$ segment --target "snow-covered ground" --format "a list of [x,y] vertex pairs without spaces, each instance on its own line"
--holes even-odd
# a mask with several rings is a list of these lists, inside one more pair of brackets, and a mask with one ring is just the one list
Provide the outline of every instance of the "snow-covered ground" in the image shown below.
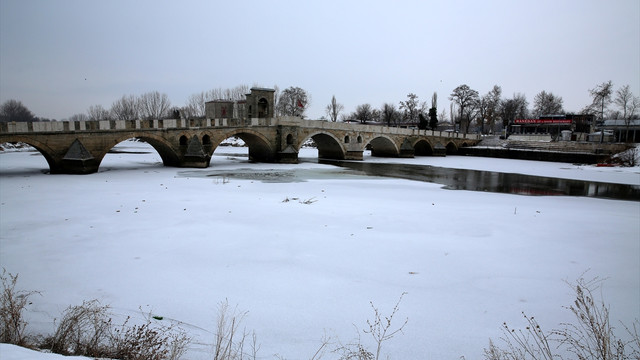
[[[209,169],[164,168],[156,152],[144,143],[126,142],[119,145],[120,150],[149,150],[148,154],[111,153],[105,157],[99,173],[88,175],[46,175],[47,163],[40,154],[26,151],[0,153],[0,266],[19,277],[20,289],[39,290],[28,310],[29,332],[51,333],[54,321],[66,307],[94,298],[111,305],[116,314],[141,316],[140,309],[162,316],[168,322],[178,323],[195,339],[185,359],[209,359],[218,304],[226,299],[248,313],[242,326],[257,333],[260,359],[274,359],[274,353],[291,360],[312,357],[325,333],[349,343],[373,316],[370,301],[386,316],[404,291],[397,323],[409,318],[403,333],[383,344],[383,353],[393,359],[479,359],[489,340],[501,337],[501,325],[524,326],[521,311],[533,316],[549,330],[573,318],[565,307],[572,303],[572,291],[564,281],[574,281],[588,269],[586,277],[605,277],[602,292],[615,325],[640,318],[640,202],[574,197],[530,196],[447,190],[436,184],[395,179],[340,175],[332,166],[305,162],[297,165],[248,163],[239,153],[246,153],[246,148],[219,148]],[[601,168],[555,163],[450,156],[407,159],[373,159],[367,160],[510,172],[640,185],[640,168]],[[295,182],[267,182],[216,176],[213,170],[285,172],[292,169],[310,169],[328,175]],[[23,350],[1,344],[1,359],[59,359],[54,355],[23,355]],[[315,150],[303,149],[300,157],[315,157]],[[371,344],[368,334],[361,334],[362,342]]]

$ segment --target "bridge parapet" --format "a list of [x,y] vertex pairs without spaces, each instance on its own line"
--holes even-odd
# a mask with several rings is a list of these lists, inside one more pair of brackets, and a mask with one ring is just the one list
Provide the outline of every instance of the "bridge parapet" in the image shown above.
[[311,128],[357,132],[382,134],[414,136],[425,136],[462,139],[477,140],[481,140],[481,135],[477,134],[467,134],[445,131],[440,131],[413,129],[386,126],[363,124],[355,124],[339,122],[333,122],[322,120],[303,120],[298,117],[282,117],[277,119],[277,125],[296,126],[307,128]]
[[186,128],[249,127],[264,126],[294,126],[308,128],[380,134],[415,136],[425,136],[461,139],[480,140],[481,136],[477,134],[467,134],[452,132],[412,129],[362,124],[354,124],[316,120],[303,120],[297,117],[229,119],[224,118],[216,119],[171,119],[149,120],[114,120],[80,121],[25,122],[12,122],[0,123],[0,134],[34,133],[100,131],[173,129]]
[[82,132],[87,131],[94,132],[99,131],[138,130],[177,129],[183,128],[185,129],[219,127],[242,127],[271,126],[277,123],[276,119],[266,118],[251,118],[249,119],[171,119],[149,120],[114,120],[80,121],[22,122],[4,122],[0,123],[0,134],[48,133],[63,132]]

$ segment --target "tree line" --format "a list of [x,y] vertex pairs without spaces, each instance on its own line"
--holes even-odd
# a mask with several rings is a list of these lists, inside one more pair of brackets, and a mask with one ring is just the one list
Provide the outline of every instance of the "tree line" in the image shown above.
[[[464,83],[454,89],[449,96],[449,113],[444,109],[438,113],[437,93],[433,93],[430,106],[426,101],[419,102],[417,94],[408,93],[406,100],[395,103],[386,102],[379,108],[374,108],[368,103],[357,105],[354,112],[345,113],[343,105],[337,102],[334,95],[325,110],[330,121],[352,121],[384,123],[389,126],[396,125],[415,126],[421,129],[437,129],[439,122],[445,122],[461,132],[494,133],[506,127],[516,119],[539,118],[546,115],[566,115],[561,96],[545,91],[536,94],[533,100],[533,107],[529,110],[529,102],[524,94],[516,93],[510,98],[503,97],[501,86],[495,85],[484,96]],[[631,92],[629,85],[625,85],[614,92],[612,82],[608,81],[597,85],[589,91],[592,102],[581,110],[580,114],[594,115],[596,119],[601,120],[606,118],[630,120],[639,118],[640,99]],[[612,103],[616,106],[609,108]]]
[[[409,93],[404,101],[383,103],[378,109],[367,103],[357,105],[354,111],[346,112],[334,95],[325,109],[326,117],[320,118],[332,121],[351,121],[383,123],[389,126],[415,126],[421,129],[436,129],[443,122],[461,132],[495,133],[519,118],[536,118],[546,115],[564,115],[563,98],[546,90],[536,94],[533,100],[533,107],[529,110],[529,102],[523,93],[515,93],[511,98],[503,97],[501,86],[495,85],[484,96],[464,83],[454,89],[448,97],[449,109],[438,110],[438,94],[434,92],[429,102],[420,100],[416,93]],[[242,101],[250,90],[248,85],[240,85],[232,88],[216,88],[191,94],[183,107],[172,106],[167,94],[154,91],[138,95],[125,95],[114,101],[108,109],[100,105],[92,105],[83,113],[75,114],[64,120],[77,121],[104,120],[127,120],[173,118],[203,118],[205,114],[205,103],[212,100]],[[640,99],[631,92],[629,85],[625,85],[614,91],[613,82],[609,81],[597,85],[589,91],[592,102],[581,110],[579,114],[590,114],[601,120],[606,118],[630,120],[638,118]],[[304,89],[292,86],[281,91],[278,86],[274,86],[275,94],[275,116],[306,116],[306,111],[311,103],[311,95]],[[0,106],[0,121],[49,121],[44,118],[38,118],[18,100],[8,100]]]
[[[167,94],[154,91],[138,95],[124,95],[113,102],[109,109],[101,105],[92,105],[83,113],[77,113],[63,120],[73,121],[158,119],[167,118],[203,118],[205,114],[205,103],[214,100],[226,100],[237,101],[244,100],[246,95],[251,89],[246,85],[240,85],[232,88],[217,88],[192,94],[188,98],[185,105],[181,107],[173,106]],[[305,90],[298,87],[290,87],[281,91],[275,86],[275,98],[276,104],[274,109],[277,116],[296,116],[305,117],[305,113],[311,102],[311,96]],[[11,99],[0,105],[0,121],[4,122],[17,121],[50,121],[50,119],[38,118],[20,101]]]

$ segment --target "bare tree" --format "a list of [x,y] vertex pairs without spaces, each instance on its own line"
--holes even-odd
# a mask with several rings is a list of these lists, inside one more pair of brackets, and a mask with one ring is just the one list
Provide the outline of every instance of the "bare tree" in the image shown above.
[[629,111],[633,104],[634,96],[630,89],[630,85],[625,85],[616,91],[614,102],[620,109],[622,112],[622,116],[624,120],[634,115]]
[[169,99],[167,94],[162,94],[157,91],[154,91],[141,95],[139,99],[140,102],[141,116],[146,119],[159,119],[163,117],[167,112],[171,106]]
[[539,117],[544,115],[564,114],[563,105],[563,100],[561,96],[557,96],[550,92],[547,92],[543,90],[534,97],[533,106],[533,112],[534,116]]
[[325,110],[327,114],[332,122],[336,122],[338,118],[340,112],[344,110],[344,106],[342,104],[338,103],[334,95],[333,94],[330,104],[328,104]]
[[418,107],[419,106],[418,97],[416,94],[411,93],[407,95],[407,101],[400,101],[400,108],[403,112],[403,117],[404,121],[409,122],[414,122],[418,120],[418,115],[420,111]]
[[88,121],[89,119],[87,115],[82,113],[78,113],[80,114],[75,114],[69,117],[68,120],[71,121]]
[[111,113],[113,117],[117,120],[135,120],[139,118],[140,109],[139,104],[139,100],[133,95],[124,95],[123,97],[117,100],[112,104],[111,109]]
[[500,117],[502,118],[503,126],[506,127],[513,123],[515,119],[521,118],[519,119],[527,118],[528,114],[528,103],[524,94],[516,93],[518,94],[514,94],[512,99],[507,99],[501,100],[500,109]]
[[304,118],[304,114],[310,103],[310,97],[305,90],[299,87],[290,87],[282,91],[280,95],[276,106],[276,110],[279,115],[286,116],[298,116]]
[[368,104],[362,104],[357,106],[356,109],[355,114],[355,118],[364,124],[365,123],[372,120],[374,116],[373,111],[373,109],[371,105],[367,103]]
[[[479,95],[475,100],[469,103],[466,107],[461,121],[461,125],[463,125],[463,133],[469,133],[470,125],[476,121],[480,114],[480,107],[481,103]],[[478,130],[476,127],[476,133]]]
[[598,85],[594,88],[589,90],[589,92],[593,99],[592,105],[591,106],[595,109],[599,109],[600,120],[604,120],[604,113],[606,108],[611,101],[611,97],[613,92],[613,86],[612,81],[608,81]]
[[630,90],[630,85],[625,85],[617,91],[614,99],[614,103],[622,110],[622,117],[624,121],[626,129],[626,139],[629,140],[629,128],[631,124],[631,120],[635,117],[635,113],[638,108],[640,104],[640,99],[634,95]]
[[640,107],[640,97],[634,96],[632,99],[628,108],[627,117],[629,120],[632,119],[637,119],[638,117],[636,113],[636,112]]
[[102,105],[92,105],[94,106],[90,106],[87,112],[88,118],[93,121],[100,120],[107,120],[111,119],[111,116],[109,111],[105,109]]
[[393,103],[384,103],[381,108],[380,113],[381,120],[389,126],[393,123],[395,124],[400,117],[400,114]]
[[223,89],[223,88],[212,89],[207,92],[206,97],[206,101],[213,100],[225,100],[236,101],[245,99],[246,95],[250,90],[248,85],[239,85],[235,87]]
[[189,118],[197,118],[205,116],[205,103],[214,100],[222,100],[237,101],[244,100],[250,89],[248,85],[239,85],[232,88],[216,88],[190,95],[185,106],[180,109],[182,116]]
[[[600,121],[604,121],[604,116],[605,110],[611,101],[611,97],[613,92],[613,85],[611,80],[598,85],[594,88],[589,90],[589,92],[593,99],[591,106],[599,116]],[[600,142],[603,142],[604,138],[604,133],[605,132],[601,131]],[[595,129],[595,123],[594,126]]]
[[475,110],[478,108],[479,96],[478,91],[471,89],[468,85],[464,84],[455,88],[449,98],[452,101],[459,107],[461,126],[464,130],[464,133],[467,133]]
[[[493,131],[495,127],[495,122],[498,117],[499,119],[499,111],[501,96],[501,87],[497,85],[493,85],[495,86],[485,95],[480,98],[479,105],[479,117],[478,122],[480,126],[482,133],[487,133]],[[485,122],[488,126],[489,131],[485,131]]]
[[381,112],[380,110],[376,108],[372,108],[372,110],[371,121],[376,122],[380,122],[381,116]]
[[25,106],[19,101],[11,99],[7,101],[0,106],[0,122],[27,121],[35,121],[36,119],[32,112]]
[[343,122],[347,122],[355,118],[355,113],[342,113],[340,116],[340,121]]
[[193,94],[189,96],[187,100],[187,104],[181,109],[182,113],[186,118],[201,117],[205,116],[205,103],[210,100],[213,100],[208,98],[207,92],[203,91],[202,92]]
[[[447,113],[446,109],[443,109],[438,116],[440,120],[441,119],[443,120],[441,121],[446,121],[447,117]],[[436,124],[436,127],[432,127],[432,130],[437,130],[438,124]]]

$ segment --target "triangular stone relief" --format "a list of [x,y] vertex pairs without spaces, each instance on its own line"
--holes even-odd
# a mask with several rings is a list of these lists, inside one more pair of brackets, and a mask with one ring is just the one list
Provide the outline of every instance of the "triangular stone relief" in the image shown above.
[[401,146],[401,151],[412,150],[414,149],[409,140],[405,138]]
[[190,140],[188,144],[187,150],[185,154],[185,156],[194,157],[205,157],[206,155],[204,151],[202,143],[200,141],[197,136],[193,136]]
[[75,139],[62,160],[90,160],[95,158],[91,154],[78,139]]
[[282,153],[295,154],[299,153],[298,152],[293,145],[288,145],[285,149],[280,152]]

